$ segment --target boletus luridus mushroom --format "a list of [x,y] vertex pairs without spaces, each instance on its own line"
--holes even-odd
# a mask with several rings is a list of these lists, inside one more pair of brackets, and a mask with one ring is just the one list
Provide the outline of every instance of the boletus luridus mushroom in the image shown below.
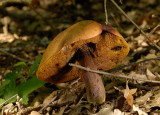
[[99,74],[90,72],[74,67],[69,66],[68,63],[73,63],[87,67],[96,70],[98,69],[103,70],[107,70],[112,68],[119,62],[124,58],[125,58],[129,51],[129,47],[127,43],[124,39],[119,33],[119,32],[112,27],[107,25],[103,25],[91,20],[86,20],[77,23],[71,26],[62,32],[57,35],[50,43],[45,51],[36,74],[38,79],[41,80],[50,82],[54,84],[56,84],[71,81],[79,77],[80,77],[83,82],[85,82],[88,102],[91,102],[100,104],[104,102],[105,100],[105,91],[103,83],[101,78]]

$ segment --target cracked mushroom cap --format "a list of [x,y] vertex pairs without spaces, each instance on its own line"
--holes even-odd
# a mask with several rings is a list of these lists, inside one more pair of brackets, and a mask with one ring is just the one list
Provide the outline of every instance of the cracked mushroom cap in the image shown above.
[[74,55],[78,55],[77,54],[78,49],[84,44],[87,45],[92,55],[94,61],[97,66],[98,69],[107,70],[112,68],[119,62],[127,55],[129,51],[129,47],[127,43],[121,35],[113,27],[109,26],[104,26],[94,21],[90,20],[86,20],[77,23],[60,33],[52,40],[45,51],[36,74],[38,79],[41,80],[50,82],[55,84],[70,81],[74,79],[83,75],[81,70],[75,67],[71,67],[67,64],[70,62],[77,64],[79,64],[78,59],[76,58],[81,58]]

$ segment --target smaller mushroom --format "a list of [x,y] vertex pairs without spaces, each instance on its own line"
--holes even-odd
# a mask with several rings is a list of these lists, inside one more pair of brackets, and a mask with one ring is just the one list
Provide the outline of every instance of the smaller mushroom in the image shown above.
[[124,39],[115,29],[110,26],[102,25],[94,21],[88,20],[84,21],[82,21],[75,24],[70,27],[57,35],[51,42],[48,46],[44,54],[39,66],[38,70],[36,74],[38,79],[41,80],[50,82],[55,84],[59,83],[66,82],[73,80],[78,77],[79,77],[85,82],[88,101],[101,104],[105,101],[105,91],[103,83],[101,78],[98,74],[82,70],[78,68],[69,66],[68,63],[73,63],[81,65],[96,70],[98,69],[107,70],[112,68],[119,62],[128,54],[129,50],[129,49],[128,45]]

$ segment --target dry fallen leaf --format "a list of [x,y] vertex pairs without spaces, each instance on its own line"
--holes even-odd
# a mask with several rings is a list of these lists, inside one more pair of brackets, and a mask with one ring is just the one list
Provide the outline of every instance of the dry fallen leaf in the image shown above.
[[128,85],[128,81],[126,81],[126,89],[122,90],[121,90],[116,87],[114,88],[117,90],[118,90],[123,93],[125,98],[126,98],[126,101],[128,104],[129,105],[132,107],[133,107],[133,96],[132,96],[137,90],[137,88],[133,89],[130,90]]
[[[160,107],[160,89],[156,91],[153,93],[153,97],[152,95],[150,99],[147,103],[147,105],[150,105],[146,108],[150,109],[150,108],[155,107]],[[148,108],[148,107],[149,107],[149,108]]]
[[136,89],[132,89],[130,90],[129,91],[129,95],[128,93],[127,97],[125,97],[128,104],[132,107],[133,105],[133,96],[132,95],[138,90]]
[[[145,75],[138,74],[134,72],[131,72],[128,76],[134,77],[142,79],[147,79],[147,76]],[[140,83],[144,83],[146,81],[138,80],[135,82]]]
[[133,111],[137,111],[138,113],[138,115],[149,115],[147,113],[143,111],[138,107],[135,107],[133,104]]
[[[2,112],[0,114],[2,114],[2,115],[12,115],[14,112],[17,112],[17,108],[14,108],[14,105],[11,103],[4,106],[2,109]],[[14,109],[13,109],[14,108]]]
[[114,111],[113,115],[128,115],[128,113],[120,111],[119,109],[114,109]]
[[110,115],[114,115],[113,110],[110,108],[103,108],[97,113],[92,115],[107,115],[105,114]]
[[32,111],[29,115],[42,115],[40,113],[36,111]]
[[148,79],[153,80],[157,79],[156,78],[156,76],[148,69],[147,68],[146,74],[148,78]]
[[149,99],[153,94],[154,93],[150,91],[149,93],[149,91],[144,95],[135,99],[135,104],[141,106],[139,105],[144,105]]
[[98,113],[94,114],[91,115],[129,115],[129,113],[120,111],[119,109],[115,109],[113,110],[110,108],[102,108]]

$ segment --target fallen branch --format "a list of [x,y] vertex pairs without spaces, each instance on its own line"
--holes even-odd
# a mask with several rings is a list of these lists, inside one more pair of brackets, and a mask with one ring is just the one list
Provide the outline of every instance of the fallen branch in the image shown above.
[[108,23],[108,19],[107,6],[107,0],[104,0],[104,7],[106,19],[106,22],[105,20],[106,26],[109,22]]
[[158,58],[152,58],[141,61],[133,63],[127,64],[129,65],[124,65],[119,67],[108,70],[107,72],[111,72],[115,71],[120,70],[127,67],[140,64],[141,63],[143,63],[147,61],[156,60],[160,60],[160,57],[156,57]]
[[160,47],[150,39],[140,27],[127,15],[118,5],[114,0],[111,0],[112,3],[121,11],[123,15],[131,21],[136,27],[145,37],[147,39],[159,50],[160,50]]
[[159,26],[160,28],[160,24],[157,25],[157,26],[153,28],[153,30],[149,33],[152,34],[156,31],[156,30]]
[[47,102],[48,103],[44,105],[39,111],[41,113],[44,109],[48,107],[48,105],[49,105],[54,101],[56,101],[54,100],[58,97],[56,95],[55,97],[51,99],[51,100]]
[[138,78],[134,76],[131,77],[129,76],[122,75],[109,73],[107,72],[97,70],[93,70],[89,68],[88,68],[78,65],[71,63],[69,63],[70,66],[79,68],[87,71],[96,73],[104,75],[106,75],[114,77],[127,78],[127,79],[138,80],[148,82],[156,83],[160,83],[160,81],[152,80]]

